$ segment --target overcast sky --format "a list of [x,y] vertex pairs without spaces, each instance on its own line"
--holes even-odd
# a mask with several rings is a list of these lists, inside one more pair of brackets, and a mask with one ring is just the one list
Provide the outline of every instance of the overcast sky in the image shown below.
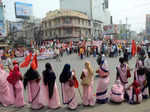
[[[115,25],[116,22],[117,24],[122,22],[124,25],[126,22],[126,16],[128,19],[128,24],[130,24],[132,25],[131,29],[138,31],[138,32],[144,29],[145,27],[145,15],[149,13],[150,13],[150,0],[109,0],[109,8],[110,12],[113,17],[113,21]],[[32,1],[34,8],[34,15],[41,18],[45,16],[46,12],[48,12],[50,10],[58,9],[59,7],[59,0],[25,0],[30,2]],[[12,0],[5,0],[7,1],[11,1]],[[19,0],[21,1],[23,0]]]

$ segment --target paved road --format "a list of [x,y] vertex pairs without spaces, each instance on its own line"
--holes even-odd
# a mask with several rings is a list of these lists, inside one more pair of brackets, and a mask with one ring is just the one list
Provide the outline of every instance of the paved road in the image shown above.
[[[126,103],[124,103],[120,105],[109,104],[101,105],[96,104],[94,107],[83,107],[81,103],[81,99],[78,93],[78,91],[76,91],[77,93],[79,105],[78,110],[77,108],[76,112],[150,112],[150,100],[147,100],[142,103],[143,104],[137,105],[130,105]],[[59,76],[63,68],[64,64],[68,63],[71,64],[72,69],[75,69],[77,73],[78,79],[79,79],[81,72],[84,67],[84,64],[86,60],[90,61],[91,62],[95,72],[98,67],[98,66],[96,63],[96,59],[92,57],[92,56],[83,60],[79,60],[81,59],[76,55],[71,55],[73,56],[66,56],[61,59],[63,61],[59,62],[55,61],[57,60],[50,60],[42,61],[38,62],[40,63],[38,70],[40,73],[41,74],[45,67],[45,63],[49,62],[52,64],[53,68],[56,73],[57,77],[57,83],[60,93],[60,84],[58,80],[59,78]],[[0,112],[55,112],[71,112],[63,105],[62,104],[62,108],[55,110],[51,110],[46,107],[41,110],[32,110],[28,107],[30,107],[28,104],[24,107],[19,109],[17,108],[11,107],[5,108],[1,106],[0,107]],[[116,75],[116,67],[118,63],[118,57],[114,57],[116,58],[110,58],[106,59],[108,60],[109,67],[111,71],[110,73],[111,77],[111,79],[109,88],[109,90],[114,82]],[[129,64],[131,68],[134,68],[135,62],[135,58],[131,60]],[[94,92],[96,92],[96,90],[97,78],[95,78],[94,88]],[[21,69],[22,73],[26,73],[24,72],[28,69]],[[25,91],[25,100],[27,103],[27,95]],[[133,78],[133,77],[128,81],[131,83]],[[81,86],[80,89],[81,91]],[[96,73],[95,74],[96,76]],[[61,96],[61,93],[60,94]]]

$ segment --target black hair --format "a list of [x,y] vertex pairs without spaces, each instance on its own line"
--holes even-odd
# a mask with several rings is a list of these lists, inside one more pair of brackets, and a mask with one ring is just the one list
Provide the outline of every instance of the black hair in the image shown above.
[[120,56],[119,61],[122,65],[125,61],[126,60],[122,57],[121,58]]

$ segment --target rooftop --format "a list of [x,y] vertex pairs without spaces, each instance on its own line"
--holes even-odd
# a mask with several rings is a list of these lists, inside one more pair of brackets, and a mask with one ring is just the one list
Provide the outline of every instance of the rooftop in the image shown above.
[[53,19],[60,17],[66,17],[67,16],[72,17],[76,17],[84,19],[89,19],[87,15],[78,11],[68,10],[61,9],[59,10],[49,11],[46,15],[46,17],[42,20]]

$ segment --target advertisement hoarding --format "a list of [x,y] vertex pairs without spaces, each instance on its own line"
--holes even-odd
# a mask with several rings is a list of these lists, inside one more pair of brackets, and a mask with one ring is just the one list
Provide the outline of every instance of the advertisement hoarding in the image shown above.
[[104,34],[110,34],[119,33],[119,26],[117,25],[106,25],[102,28],[104,29]]
[[29,19],[32,15],[32,4],[20,2],[15,2],[15,8],[16,18]]

